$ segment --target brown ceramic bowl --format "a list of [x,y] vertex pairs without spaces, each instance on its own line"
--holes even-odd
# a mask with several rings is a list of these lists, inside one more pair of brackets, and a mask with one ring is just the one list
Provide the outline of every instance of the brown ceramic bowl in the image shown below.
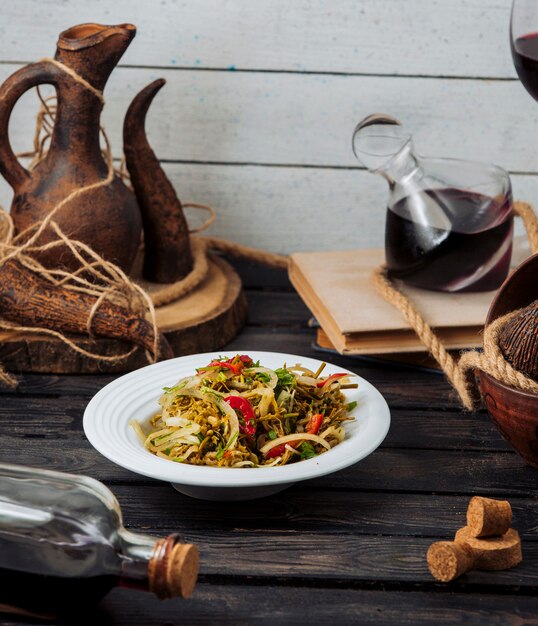
[[[484,372],[480,372],[480,389],[490,417],[501,434],[530,465],[538,469],[538,395],[518,390],[502,383]],[[508,312],[526,306],[538,298],[538,254],[535,254],[522,263],[503,284],[491,305],[486,320],[486,325]]]

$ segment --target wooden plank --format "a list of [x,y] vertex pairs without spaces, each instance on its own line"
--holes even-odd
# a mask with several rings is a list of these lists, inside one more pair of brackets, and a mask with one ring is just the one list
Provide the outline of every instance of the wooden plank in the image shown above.
[[250,166],[210,166],[181,164],[168,164],[166,170],[183,198],[211,205],[217,210],[217,223],[207,232],[235,242],[283,253],[301,250],[354,248],[367,245],[382,246],[384,241],[384,219],[386,196],[385,185],[375,177],[363,171],[332,170],[301,168],[270,168]]
[[112,463],[94,451],[79,428],[73,435],[60,440],[56,438],[49,440],[46,433],[37,428],[30,433],[31,437],[23,437],[19,434],[6,435],[2,442],[2,448],[0,452],[0,462],[24,465],[31,465],[38,468],[55,470],[78,474],[85,474],[100,480],[115,480],[128,482],[139,481],[141,477]]
[[[218,216],[216,223],[209,232],[233,241],[282,253],[298,251],[354,249],[364,247],[383,247],[385,214],[388,191],[380,179],[364,171],[297,168],[278,168],[169,164],[166,168],[177,189],[184,189],[183,197],[210,204],[216,208]],[[514,197],[538,203],[538,176],[517,176],[513,175]],[[516,233],[524,232],[518,219]]]
[[[255,500],[239,505],[235,502],[214,503],[193,499],[172,491],[169,485],[154,484],[133,486],[116,485],[111,488],[121,504],[126,525],[133,531],[146,532],[150,528],[157,533],[188,532],[192,529],[230,533],[237,529],[253,531],[262,529],[300,534],[306,532],[387,536],[440,537],[451,538],[457,529],[465,525],[469,495],[458,496],[429,494],[413,494],[340,491],[336,489],[314,490],[298,485],[271,497]],[[513,524],[525,541],[538,541],[536,522],[538,503],[534,498],[510,498],[513,511]]]
[[[534,146],[528,139],[529,130],[536,126],[538,119],[535,103],[519,83],[511,81],[495,81],[362,76],[326,76],[303,74],[178,71],[163,69],[118,68],[113,74],[105,91],[106,103],[102,117],[117,157],[122,153],[122,127],[124,115],[131,101],[140,89],[159,76],[166,78],[167,85],[158,96],[149,113],[147,124],[149,139],[159,159],[227,163],[287,164],[332,167],[357,167],[358,163],[351,150],[351,137],[354,126],[365,115],[381,110],[399,118],[414,135],[417,151],[421,154],[492,161],[512,171],[537,172]],[[32,92],[21,99],[10,124],[10,136],[16,151],[29,150],[32,144],[37,99]],[[0,66],[0,81],[18,69],[18,65],[4,64]]]
[[62,405],[70,402],[69,396],[81,396],[88,400],[106,384],[114,379],[114,375],[62,375],[36,374],[20,374],[18,378],[19,384],[16,390],[0,386],[0,393],[1,397],[15,397],[24,403],[33,396],[60,399]]
[[[386,537],[358,535],[338,535],[311,533],[268,532],[236,530],[231,533],[200,531],[192,528],[183,535],[187,541],[197,543],[201,553],[201,573],[205,576],[242,576],[284,577],[290,582],[294,579],[309,579],[381,583],[411,582],[432,585],[433,580],[428,570],[425,555],[433,538],[407,537]],[[450,584],[456,590],[477,588],[485,585],[502,587],[506,590],[516,591],[518,587],[525,588],[529,591],[538,591],[538,574],[535,565],[538,554],[538,542],[526,542],[523,562],[517,567],[509,570],[494,572],[474,572]]]
[[[217,210],[217,222],[208,232],[239,243],[279,252],[286,252],[316,248],[323,249],[351,248],[371,245],[379,247],[383,245],[384,218],[386,195],[383,182],[364,172],[333,170],[192,165],[184,164],[167,164],[165,168],[184,201],[194,201],[212,205]],[[10,196],[4,181],[0,181],[4,193],[0,200],[0,204],[8,206]],[[538,176],[535,183],[538,189]]]
[[252,261],[248,261],[239,258],[235,259],[229,258],[228,261],[240,276],[244,289],[256,291],[262,289],[274,292],[281,291],[296,293],[289,279],[286,271],[281,269],[269,267]]
[[[427,568],[425,556],[427,549],[432,542],[431,538],[348,536],[338,536],[304,533],[300,534],[236,531],[225,536],[221,532],[205,533],[191,530],[186,536],[187,540],[197,543],[202,554],[201,573],[205,575],[232,576],[258,576],[263,572],[264,577],[284,577],[288,580],[307,578],[311,579],[370,582],[407,582],[432,584],[433,580]],[[500,586],[513,591],[520,587],[538,591],[538,575],[534,563],[538,555],[538,543],[526,543],[524,560],[517,568],[496,572],[474,572],[452,583],[454,589],[470,589],[481,585]]]
[[[115,589],[95,608],[86,609],[76,617],[76,625],[83,626],[107,625],[136,626],[186,624],[194,626],[273,626],[278,623],[293,626],[330,623],[336,626],[398,624],[405,626],[424,626],[438,623],[444,626],[485,626],[519,626],[523,623],[534,625],[538,602],[535,598],[515,593],[495,597],[491,594],[451,593],[453,586],[439,587],[435,590],[447,593],[429,593],[414,590],[396,591],[357,589],[340,589],[327,586],[312,588],[296,586],[290,580],[283,586],[282,581],[272,580],[261,588],[249,581],[244,584],[223,584],[219,582],[202,582],[198,584],[192,597],[186,601],[177,599],[160,602],[151,594],[138,593],[128,589]],[[35,622],[25,622],[20,618],[14,622],[6,618],[2,626],[35,626]]]
[[501,436],[490,420],[486,413],[472,415],[461,412],[449,412],[432,409],[425,410],[393,409],[391,413],[391,428],[383,444],[384,448],[425,448],[451,450],[475,450],[479,453],[491,451],[512,451],[511,447]]
[[[245,329],[237,339],[227,345],[225,349],[247,352],[255,347],[260,350],[287,352],[328,361],[351,370],[364,377],[375,385],[385,397],[392,409],[403,408],[432,408],[461,411],[461,405],[455,393],[441,375],[432,375],[422,371],[393,364],[374,366],[364,360],[317,352],[311,348],[315,335],[312,329],[281,330],[277,333],[269,329],[250,327]],[[19,376],[20,382],[19,392],[33,396],[85,396],[87,400],[103,386],[115,378],[112,376],[90,375],[78,376],[28,375]],[[0,395],[9,395],[14,392],[6,388],[0,388]]]
[[248,317],[248,324],[255,326],[265,326],[290,328],[297,327],[306,328],[309,320],[312,315],[297,293],[285,293],[266,291],[254,291],[252,290],[247,293],[247,300],[249,308]]
[[[188,164],[167,164],[165,168],[183,199],[212,205],[217,210],[217,221],[207,233],[240,243],[282,253],[317,250],[336,250],[383,246],[386,204],[388,192],[382,180],[364,171],[348,170]],[[515,197],[538,203],[538,176],[513,176]],[[0,194],[0,204],[8,206],[10,196],[5,182],[0,180],[4,195]],[[518,222],[518,233],[524,232]],[[196,214],[190,221],[195,222]]]
[[534,490],[536,482],[536,471],[530,467],[515,453],[479,453],[471,451],[400,450],[381,448],[365,460],[339,473],[315,479],[309,482],[306,486],[318,489],[323,488],[355,489],[405,492],[409,491],[424,492],[474,494],[478,493],[495,497],[526,496]]
[[508,497],[514,495],[525,496],[534,491],[536,480],[536,470],[525,464],[522,458],[513,453],[487,453],[479,454],[475,451],[413,450],[380,449],[360,463],[333,476],[322,477],[315,480],[315,487],[333,486],[336,479],[340,488],[355,489],[452,493],[479,494]]
[[253,4],[247,0],[239,0],[224,4],[216,0],[170,1],[156,9],[142,1],[117,0],[112,4],[104,0],[89,3],[79,0],[61,3],[56,0],[27,0],[23,2],[5,4],[0,31],[0,58],[7,60],[33,60],[53,53],[57,33],[73,24],[101,19],[109,23],[134,22],[140,28],[137,37],[122,60],[123,64],[181,67],[368,73],[512,77],[514,72],[508,51],[508,30],[510,3],[493,0],[414,0],[403,5],[400,0],[366,1],[342,0],[329,6],[322,0],[302,0],[291,3],[281,0]]

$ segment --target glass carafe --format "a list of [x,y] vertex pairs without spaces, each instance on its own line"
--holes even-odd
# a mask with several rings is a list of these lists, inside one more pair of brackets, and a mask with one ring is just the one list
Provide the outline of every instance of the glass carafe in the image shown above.
[[198,554],[194,545],[180,543],[178,534],[161,539],[128,531],[123,527],[120,508],[113,494],[102,484],[90,478],[0,463],[0,612],[46,617],[78,611],[97,601],[116,585],[156,593],[158,597],[188,596],[193,591],[198,569]]
[[496,165],[453,159],[420,157],[414,150],[412,137],[396,119],[383,114],[374,114],[361,121],[356,127],[353,137],[353,147],[356,157],[372,172],[385,177],[390,187],[385,236],[386,263],[390,276],[422,288],[445,291],[485,291],[497,289],[506,277],[509,269],[512,248],[513,228],[511,185],[508,174]]

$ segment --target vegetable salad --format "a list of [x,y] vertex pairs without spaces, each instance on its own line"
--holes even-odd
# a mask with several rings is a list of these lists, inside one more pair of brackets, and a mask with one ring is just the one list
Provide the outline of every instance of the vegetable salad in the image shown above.
[[159,401],[161,409],[150,421],[151,429],[147,433],[138,422],[133,422],[133,426],[149,451],[160,457],[179,463],[224,467],[264,467],[282,465],[312,458],[329,450],[345,438],[344,422],[352,418],[348,413],[356,407],[356,402],[348,403],[342,390],[359,386],[349,381],[349,374],[343,373],[322,376],[325,363],[315,372],[298,364],[272,370],[253,360],[247,355],[237,355],[230,359],[220,357],[165,390]]

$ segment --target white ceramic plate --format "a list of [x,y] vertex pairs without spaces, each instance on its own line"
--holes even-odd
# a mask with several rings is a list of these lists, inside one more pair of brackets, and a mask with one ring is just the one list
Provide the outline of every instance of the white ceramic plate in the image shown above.
[[[177,490],[194,497],[213,500],[241,500],[262,497],[282,490],[294,483],[335,472],[356,463],[374,451],[386,436],[390,423],[390,411],[382,395],[366,380],[340,367],[328,364],[323,373],[349,372],[360,388],[345,391],[349,401],[357,400],[358,404],[352,413],[356,419],[345,423],[346,439],[331,450],[311,459],[280,467],[258,468],[218,468],[180,464],[157,457],[144,448],[130,425],[130,420],[137,420],[147,427],[148,420],[159,411],[158,399],[164,386],[171,386],[181,378],[195,373],[195,369],[206,365],[217,354],[207,353],[181,357],[157,363],[126,374],[106,386],[95,395],[86,408],[83,421],[84,431],[91,444],[102,454],[115,463],[136,473],[160,480],[170,481]],[[321,361],[295,355],[247,350],[240,353],[246,353],[263,365],[272,369],[299,363],[316,372]],[[223,352],[222,356],[233,357],[238,352]]]

